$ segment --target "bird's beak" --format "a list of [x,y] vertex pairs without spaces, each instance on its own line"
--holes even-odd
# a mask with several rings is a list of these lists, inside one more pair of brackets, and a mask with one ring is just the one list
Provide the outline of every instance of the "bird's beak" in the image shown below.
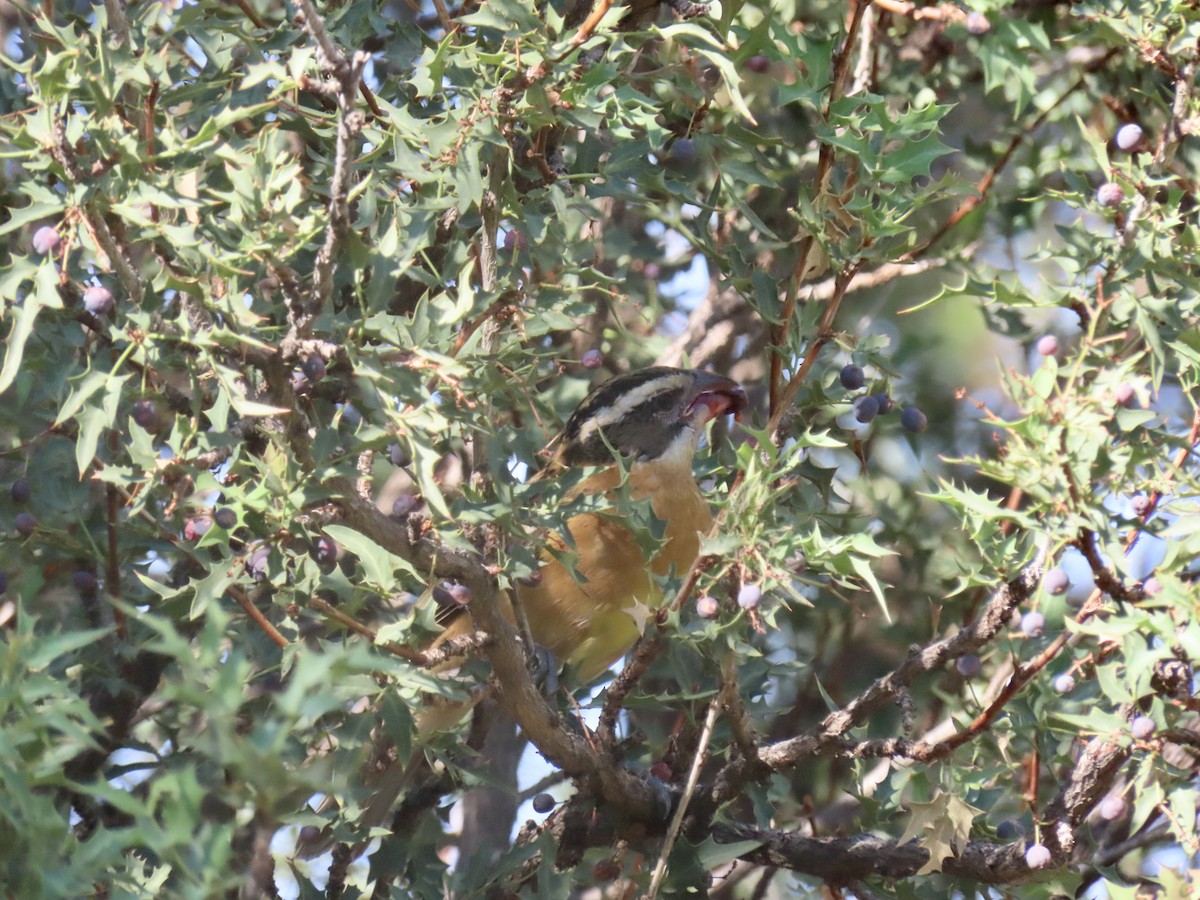
[[748,406],[748,400],[745,390],[736,382],[723,376],[703,371],[695,371],[694,376],[693,392],[694,396],[688,407],[687,415],[694,418],[702,425],[721,415],[732,413],[736,421],[742,421],[742,415]]

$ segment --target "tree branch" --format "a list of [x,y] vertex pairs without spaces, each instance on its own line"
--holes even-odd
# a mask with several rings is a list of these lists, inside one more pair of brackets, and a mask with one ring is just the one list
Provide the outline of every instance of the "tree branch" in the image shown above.
[[[771,771],[785,771],[803,760],[824,755],[890,755],[912,747],[899,739],[866,751],[854,752],[860,745],[843,738],[850,730],[862,724],[873,714],[899,698],[919,675],[941,669],[951,660],[976,651],[992,640],[1006,625],[1016,607],[1031,595],[1041,578],[1041,565],[1031,565],[1012,581],[1000,588],[977,620],[954,635],[911,650],[901,665],[880,679],[841,710],[830,714],[817,726],[806,733],[762,748],[758,757]],[[753,773],[747,760],[738,759],[726,766],[714,784],[713,801],[717,806],[731,799]]]
[[319,314],[331,295],[337,255],[349,229],[349,205],[348,200],[351,178],[352,142],[363,126],[362,117],[354,108],[362,71],[369,59],[369,54],[358,50],[349,60],[333,40],[311,0],[296,0],[302,14],[303,27],[317,45],[319,58],[338,83],[336,94],[338,114],[334,164],[330,187],[327,222],[324,239],[315,261],[311,296],[304,319],[292,322],[289,337],[293,340],[307,336],[312,320]]
[[477,628],[490,638],[486,651],[498,686],[497,701],[517,722],[546,759],[573,777],[585,777],[599,796],[621,808],[633,820],[651,823],[662,822],[666,814],[661,786],[620,767],[605,754],[596,751],[578,732],[568,731],[533,681],[516,629],[502,611],[508,599],[497,588],[495,580],[482,557],[471,551],[452,549],[424,536],[414,541],[407,529],[350,491],[343,491],[339,502],[345,523],[434,577],[456,579],[472,592],[467,609]]
[[[804,837],[791,833],[742,825],[720,824],[714,827],[713,837],[719,843],[762,841],[760,848],[742,854],[740,858],[749,862],[778,867],[838,883],[875,876],[896,879],[911,877],[928,861],[929,853],[915,842],[904,844],[874,835],[830,838]],[[958,856],[944,859],[942,872],[986,884],[1010,884],[1027,880],[1035,874],[1025,862],[1023,842],[1004,844],[987,841],[971,841]]]

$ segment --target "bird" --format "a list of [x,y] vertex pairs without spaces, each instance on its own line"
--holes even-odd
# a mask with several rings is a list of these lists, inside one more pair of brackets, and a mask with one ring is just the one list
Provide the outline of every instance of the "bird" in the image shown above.
[[[516,599],[523,607],[533,642],[585,684],[598,677],[629,651],[639,636],[648,610],[659,605],[663,597],[656,578],[686,575],[699,553],[701,540],[712,529],[713,515],[693,475],[693,458],[706,424],[727,413],[740,420],[748,405],[746,392],[736,381],[707,371],[657,366],[618,375],[594,388],[578,405],[548,449],[552,450],[548,464],[535,478],[551,478],[573,468],[599,467],[563,496],[566,503],[590,495],[613,496],[624,480],[631,499],[648,501],[654,516],[664,524],[662,544],[648,560],[631,528],[622,523],[619,509],[582,512],[567,519],[568,542],[562,535],[552,535],[540,557],[539,576],[515,587]],[[374,782],[375,791],[359,821],[365,829],[380,825],[424,755],[418,747],[405,765],[398,759]],[[456,726],[473,704],[443,703],[422,708],[415,717],[417,735],[422,741]],[[472,632],[470,618],[460,606],[430,647],[435,648]],[[456,667],[453,661],[439,668],[443,671]],[[516,618],[510,606],[505,614]]]
[[[645,610],[657,607],[662,599],[657,578],[687,573],[698,554],[701,540],[712,528],[712,513],[693,476],[693,457],[706,423],[729,412],[739,418],[747,408],[747,394],[736,381],[707,371],[657,366],[621,374],[597,386],[578,405],[553,443],[550,463],[536,477],[554,476],[570,468],[601,467],[565,495],[565,503],[589,495],[612,495],[625,479],[632,500],[648,500],[653,513],[664,525],[663,542],[655,554],[647,560],[632,529],[622,523],[619,509],[579,513],[567,519],[568,540],[552,535],[543,551],[538,576],[516,587],[517,602],[523,606],[534,643],[566,666],[582,684],[594,680],[625,654],[638,638]],[[459,614],[436,639],[434,647],[470,632],[469,616]],[[435,724],[432,716],[425,722],[418,721],[419,731]]]

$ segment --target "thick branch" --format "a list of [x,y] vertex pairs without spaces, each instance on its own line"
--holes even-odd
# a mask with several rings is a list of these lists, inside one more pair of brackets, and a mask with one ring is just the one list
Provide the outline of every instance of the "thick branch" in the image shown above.
[[[977,620],[954,635],[911,650],[902,664],[890,673],[879,679],[844,708],[829,715],[815,728],[804,734],[778,742],[761,750],[758,760],[775,772],[790,769],[803,760],[822,755],[855,755],[856,743],[845,740],[845,734],[863,724],[875,713],[897,700],[919,675],[941,669],[951,660],[979,650],[999,633],[1010,619],[1013,610],[1035,590],[1041,576],[1041,565],[1031,565],[1011,582],[1000,588]],[[739,759],[727,766],[714,785],[713,801],[718,805],[732,798],[752,773],[748,762]]]
[[345,523],[434,577],[454,579],[465,585],[472,593],[468,610],[477,628],[492,639],[486,650],[498,687],[497,700],[516,721],[546,759],[571,776],[588,778],[596,794],[620,807],[629,818],[645,822],[661,822],[665,814],[661,789],[619,766],[593,748],[578,732],[568,731],[533,681],[515,628],[502,611],[507,599],[499,590],[482,557],[472,552],[450,549],[429,538],[412,539],[404,525],[390,518],[352,492],[344,492],[340,501]]
[[[783,868],[838,883],[875,876],[905,878],[912,876],[928,861],[929,853],[914,842],[900,845],[895,841],[872,835],[862,835],[846,838],[808,838],[777,830],[752,828],[744,825],[717,825],[714,830],[714,839],[719,843],[758,840],[763,846],[740,856],[746,861]],[[942,870],[947,874],[986,884],[1007,884],[1028,880],[1034,873],[1023,859],[1024,843],[1001,844],[985,841],[971,841],[957,858],[946,858]]]

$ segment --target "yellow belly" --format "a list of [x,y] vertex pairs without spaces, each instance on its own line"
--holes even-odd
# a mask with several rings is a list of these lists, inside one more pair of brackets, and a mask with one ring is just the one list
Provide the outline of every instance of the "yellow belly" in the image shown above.
[[[636,464],[630,473],[630,493],[637,499],[649,498],[655,516],[665,523],[664,544],[651,562],[647,560],[630,530],[611,517],[588,513],[571,517],[567,526],[572,539],[576,575],[549,552],[544,553],[539,584],[518,588],[517,595],[524,609],[534,641],[554,654],[557,663],[567,664],[581,681],[592,681],[628,652],[639,636],[646,615],[638,615],[639,607],[658,608],[663,597],[654,576],[685,575],[697,556],[700,539],[712,526],[711,512],[693,480],[689,458],[686,465]],[[578,488],[576,494],[598,494],[614,489],[620,481],[615,469],[593,475]],[[465,616],[451,623],[435,644],[470,631],[470,620]],[[551,544],[565,549],[565,543],[558,539]]]
[[[574,517],[567,523],[575,548],[578,581],[562,563],[547,554],[538,586],[517,591],[524,606],[534,640],[568,663],[582,681],[591,681],[624,655],[638,638],[646,616],[637,614],[637,607],[658,608],[663,596],[653,576],[683,575],[694,562],[702,535],[712,526],[711,513],[693,479],[689,464],[669,466],[651,463],[635,465],[630,474],[630,492],[635,499],[650,498],[654,515],[665,523],[664,544],[649,564],[630,530],[612,518],[588,513]],[[616,487],[620,475],[613,469],[594,476],[579,488],[580,493],[602,493]]]

